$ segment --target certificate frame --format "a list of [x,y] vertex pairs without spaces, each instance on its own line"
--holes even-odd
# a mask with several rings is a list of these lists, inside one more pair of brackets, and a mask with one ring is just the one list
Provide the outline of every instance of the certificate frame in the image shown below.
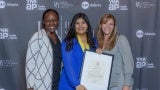
[[91,51],[85,51],[85,55],[84,56],[82,68],[81,73],[81,78],[80,82],[82,86],[83,85],[87,90],[108,90],[109,86],[109,83],[112,70],[113,58],[114,60],[114,55],[105,53],[99,54],[95,52]]

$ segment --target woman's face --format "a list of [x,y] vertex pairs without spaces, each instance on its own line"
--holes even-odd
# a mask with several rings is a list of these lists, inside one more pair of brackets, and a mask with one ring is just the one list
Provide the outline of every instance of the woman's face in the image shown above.
[[102,30],[105,35],[110,36],[114,28],[114,23],[113,19],[107,19],[109,20],[105,23],[102,23],[101,26]]
[[81,18],[77,19],[77,21],[75,23],[75,30],[77,34],[85,34],[87,32],[88,26],[86,22],[83,18]]
[[56,13],[52,12],[49,12],[45,14],[43,23],[45,27],[44,27],[47,32],[53,32],[57,29],[58,25],[58,17]]

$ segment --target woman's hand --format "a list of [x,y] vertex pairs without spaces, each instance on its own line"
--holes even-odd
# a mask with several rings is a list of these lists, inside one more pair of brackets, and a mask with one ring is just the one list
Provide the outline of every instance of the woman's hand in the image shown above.
[[77,87],[76,85],[76,90],[86,90],[84,86],[82,85],[78,85]]
[[96,51],[97,53],[102,54],[102,49],[101,48],[97,48]]

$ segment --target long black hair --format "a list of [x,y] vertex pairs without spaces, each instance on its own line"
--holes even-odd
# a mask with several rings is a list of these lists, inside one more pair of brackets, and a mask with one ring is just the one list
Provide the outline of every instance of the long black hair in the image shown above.
[[69,51],[73,48],[73,38],[78,38],[76,36],[75,25],[76,21],[80,18],[83,18],[87,24],[88,25],[88,29],[86,33],[87,33],[87,43],[89,44],[90,48],[95,48],[95,45],[93,39],[93,34],[91,30],[91,26],[88,18],[86,14],[82,13],[78,13],[74,15],[71,22],[68,32],[64,40],[65,40],[66,44],[66,50]]

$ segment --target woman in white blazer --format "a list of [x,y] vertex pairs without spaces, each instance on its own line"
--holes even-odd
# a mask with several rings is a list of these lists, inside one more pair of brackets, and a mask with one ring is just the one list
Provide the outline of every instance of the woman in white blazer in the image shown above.
[[30,40],[29,40],[27,53],[26,58],[26,68],[25,66],[26,78],[27,90],[58,90],[58,86],[61,68],[61,45],[59,37],[57,33],[56,32],[58,25],[59,20],[59,16],[57,11],[53,9],[47,9],[43,14],[42,20],[43,25],[43,29],[40,30],[34,34]]

